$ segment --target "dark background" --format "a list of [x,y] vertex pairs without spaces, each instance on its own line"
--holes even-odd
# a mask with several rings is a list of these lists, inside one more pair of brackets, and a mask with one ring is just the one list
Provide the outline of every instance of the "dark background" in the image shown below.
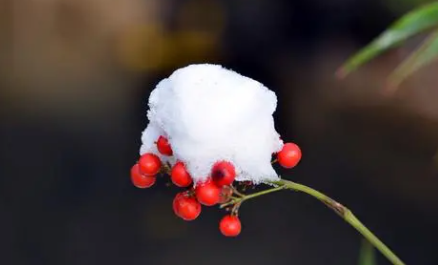
[[[216,208],[204,208],[200,219],[185,223],[173,215],[171,204],[176,188],[166,186],[166,180],[161,178],[152,189],[142,190],[133,187],[129,178],[129,169],[138,157],[141,131],[146,127],[147,97],[157,82],[178,68],[191,63],[218,63],[260,81],[278,94],[279,102],[275,117],[277,129],[285,140],[297,142],[303,150],[303,160],[297,168],[289,171],[279,170],[285,178],[304,183],[324,192],[346,205],[408,264],[438,265],[437,242],[438,230],[438,173],[434,157],[438,144],[438,115],[436,66],[431,66],[411,78],[391,97],[382,95],[385,78],[418,40],[386,54],[344,80],[335,79],[334,73],[343,61],[378,34],[396,18],[421,1],[333,0],[282,1],[266,0],[132,0],[128,1],[70,0],[0,0],[0,264],[288,264],[323,264],[344,265],[357,264],[361,238],[357,232],[319,202],[303,194],[288,192],[272,194],[244,204],[240,212],[243,228],[241,236],[235,239],[223,238],[218,231],[218,221],[224,213]],[[380,254],[377,264],[389,264]]]

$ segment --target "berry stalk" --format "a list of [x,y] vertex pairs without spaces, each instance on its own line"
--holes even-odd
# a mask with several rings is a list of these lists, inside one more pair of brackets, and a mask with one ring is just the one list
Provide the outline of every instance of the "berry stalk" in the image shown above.
[[405,265],[405,263],[395,254],[376,236],[353,214],[351,210],[341,204],[328,196],[312,188],[292,181],[281,179],[282,180],[269,182],[269,184],[273,184],[277,186],[266,190],[236,198],[233,198],[228,202],[221,205],[221,209],[229,205],[241,205],[244,201],[258,197],[267,194],[285,189],[297,191],[305,193],[317,199],[326,205],[354,228],[377,249],[394,265]]
[[239,204],[240,204],[247,200],[254,198],[271,193],[281,190],[286,189],[286,187],[285,185],[281,185],[279,186],[274,188],[268,189],[258,192],[246,195],[244,195],[241,193],[239,193],[239,197],[232,197],[230,201],[222,204],[221,203],[220,208],[224,208],[230,205]]

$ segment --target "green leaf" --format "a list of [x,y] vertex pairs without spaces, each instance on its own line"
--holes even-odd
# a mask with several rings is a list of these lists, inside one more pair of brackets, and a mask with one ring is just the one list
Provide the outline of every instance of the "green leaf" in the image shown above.
[[438,1],[430,4],[424,5],[408,13],[398,20],[379,36],[352,57],[339,69],[338,74],[339,77],[344,77],[357,68],[375,57],[385,51],[400,44],[407,39],[421,32],[438,25]]
[[373,247],[367,240],[363,240],[361,246],[359,257],[358,265],[377,265],[377,262],[375,256],[375,251]]
[[388,81],[389,89],[394,90],[406,77],[410,75],[416,71],[420,68],[430,63],[438,57],[438,29],[428,36],[428,37],[408,58],[403,61],[390,76]]

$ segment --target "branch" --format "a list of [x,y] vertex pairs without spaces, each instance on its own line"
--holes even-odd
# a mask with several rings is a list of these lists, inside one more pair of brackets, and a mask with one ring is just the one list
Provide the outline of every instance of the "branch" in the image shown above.
[[353,227],[361,234],[389,260],[395,265],[404,265],[406,264],[402,261],[378,238],[363,224],[356,217],[348,208],[324,194],[314,189],[304,185],[287,180],[280,179],[282,180],[269,182],[269,184],[277,185],[276,187],[265,190],[238,198],[233,198],[228,202],[221,205],[220,207],[223,208],[230,205],[236,205],[240,206],[244,201],[255,198],[259,196],[286,189],[302,192],[307,194],[317,199],[326,205]]

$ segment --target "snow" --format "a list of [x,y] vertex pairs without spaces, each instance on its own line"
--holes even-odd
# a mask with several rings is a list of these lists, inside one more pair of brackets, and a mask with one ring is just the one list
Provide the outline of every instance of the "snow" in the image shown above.
[[[163,161],[173,165],[177,160],[184,162],[195,183],[205,181],[208,177],[212,166],[216,161],[224,160],[232,162],[236,169],[236,181],[243,181],[247,180],[258,183],[279,178],[271,164],[272,154],[278,152],[284,144],[275,129],[272,115],[276,109],[277,99],[276,94],[258,82],[219,65],[205,64],[197,64],[178,69],[167,78],[159,82],[149,97],[149,110],[147,114],[149,123],[142,135],[142,145],[140,149],[140,154],[151,152],[160,156]],[[173,157],[167,157],[159,154],[154,143],[161,134],[168,139],[173,151]]]

